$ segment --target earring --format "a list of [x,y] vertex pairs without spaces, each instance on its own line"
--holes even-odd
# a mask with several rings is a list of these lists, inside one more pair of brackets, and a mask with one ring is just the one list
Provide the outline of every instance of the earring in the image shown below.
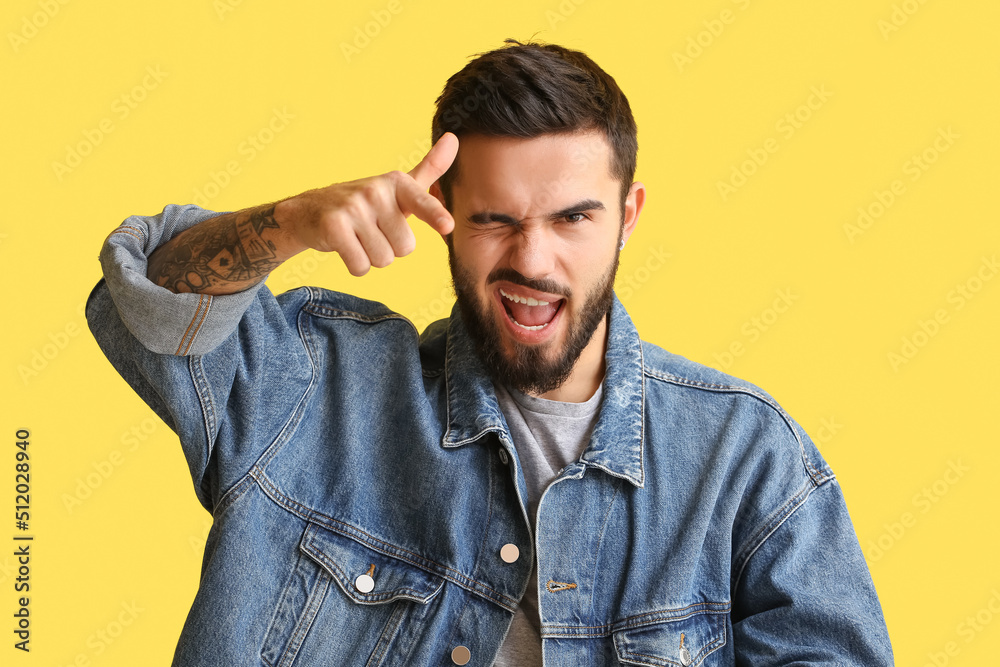
[[625,241],[623,238],[620,242],[619,249],[619,251],[623,250],[625,246]]

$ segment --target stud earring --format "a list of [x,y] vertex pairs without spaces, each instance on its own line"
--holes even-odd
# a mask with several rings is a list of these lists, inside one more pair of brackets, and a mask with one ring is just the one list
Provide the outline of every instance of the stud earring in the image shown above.
[[619,251],[623,250],[625,246],[625,241],[623,238],[620,242],[619,249]]

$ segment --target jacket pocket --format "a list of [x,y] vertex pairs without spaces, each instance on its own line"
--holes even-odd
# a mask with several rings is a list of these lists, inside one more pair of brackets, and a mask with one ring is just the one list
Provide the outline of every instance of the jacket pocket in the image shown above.
[[371,549],[356,541],[310,523],[303,533],[294,567],[284,587],[261,649],[261,658],[271,667],[307,667],[311,665],[350,664],[379,665],[388,652],[401,622],[414,605],[427,605],[442,588],[444,580],[401,560]]
[[641,627],[632,628],[614,633],[614,643],[620,663],[629,665],[684,667],[705,667],[714,664],[706,659],[726,643],[726,613],[716,612],[700,612],[678,619]]

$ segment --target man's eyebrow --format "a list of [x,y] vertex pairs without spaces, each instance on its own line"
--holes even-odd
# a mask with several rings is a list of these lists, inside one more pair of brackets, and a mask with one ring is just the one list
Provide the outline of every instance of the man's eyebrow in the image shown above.
[[[602,202],[594,199],[585,199],[557,211],[555,211],[548,215],[548,218],[552,220],[562,218],[575,213],[579,213],[596,210],[607,210]],[[491,211],[483,211],[468,215],[468,220],[473,223],[484,225],[493,222],[511,225],[517,224],[521,221],[510,215]]]
[[607,210],[602,202],[592,199],[586,199],[572,205],[550,214],[550,219],[559,219],[577,213],[598,210]]
[[472,214],[468,216],[469,221],[473,223],[485,225],[491,222],[498,222],[511,225],[517,224],[519,221],[512,216],[501,213],[489,211],[483,211]]

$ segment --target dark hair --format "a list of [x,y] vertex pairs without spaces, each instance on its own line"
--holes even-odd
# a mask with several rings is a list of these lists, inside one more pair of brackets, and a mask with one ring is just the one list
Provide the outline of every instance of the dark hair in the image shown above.
[[[436,142],[445,132],[452,132],[461,138],[462,134],[480,134],[489,136],[533,138],[545,134],[592,130],[602,131],[612,151],[610,171],[621,182],[621,200],[623,205],[633,180],[637,157],[637,127],[626,98],[614,79],[584,53],[552,44],[522,43],[508,38],[504,47],[479,55],[458,72],[449,78],[436,102],[437,107],[432,122],[432,141]],[[457,160],[439,180],[446,206],[451,210],[451,187],[459,168]]]

